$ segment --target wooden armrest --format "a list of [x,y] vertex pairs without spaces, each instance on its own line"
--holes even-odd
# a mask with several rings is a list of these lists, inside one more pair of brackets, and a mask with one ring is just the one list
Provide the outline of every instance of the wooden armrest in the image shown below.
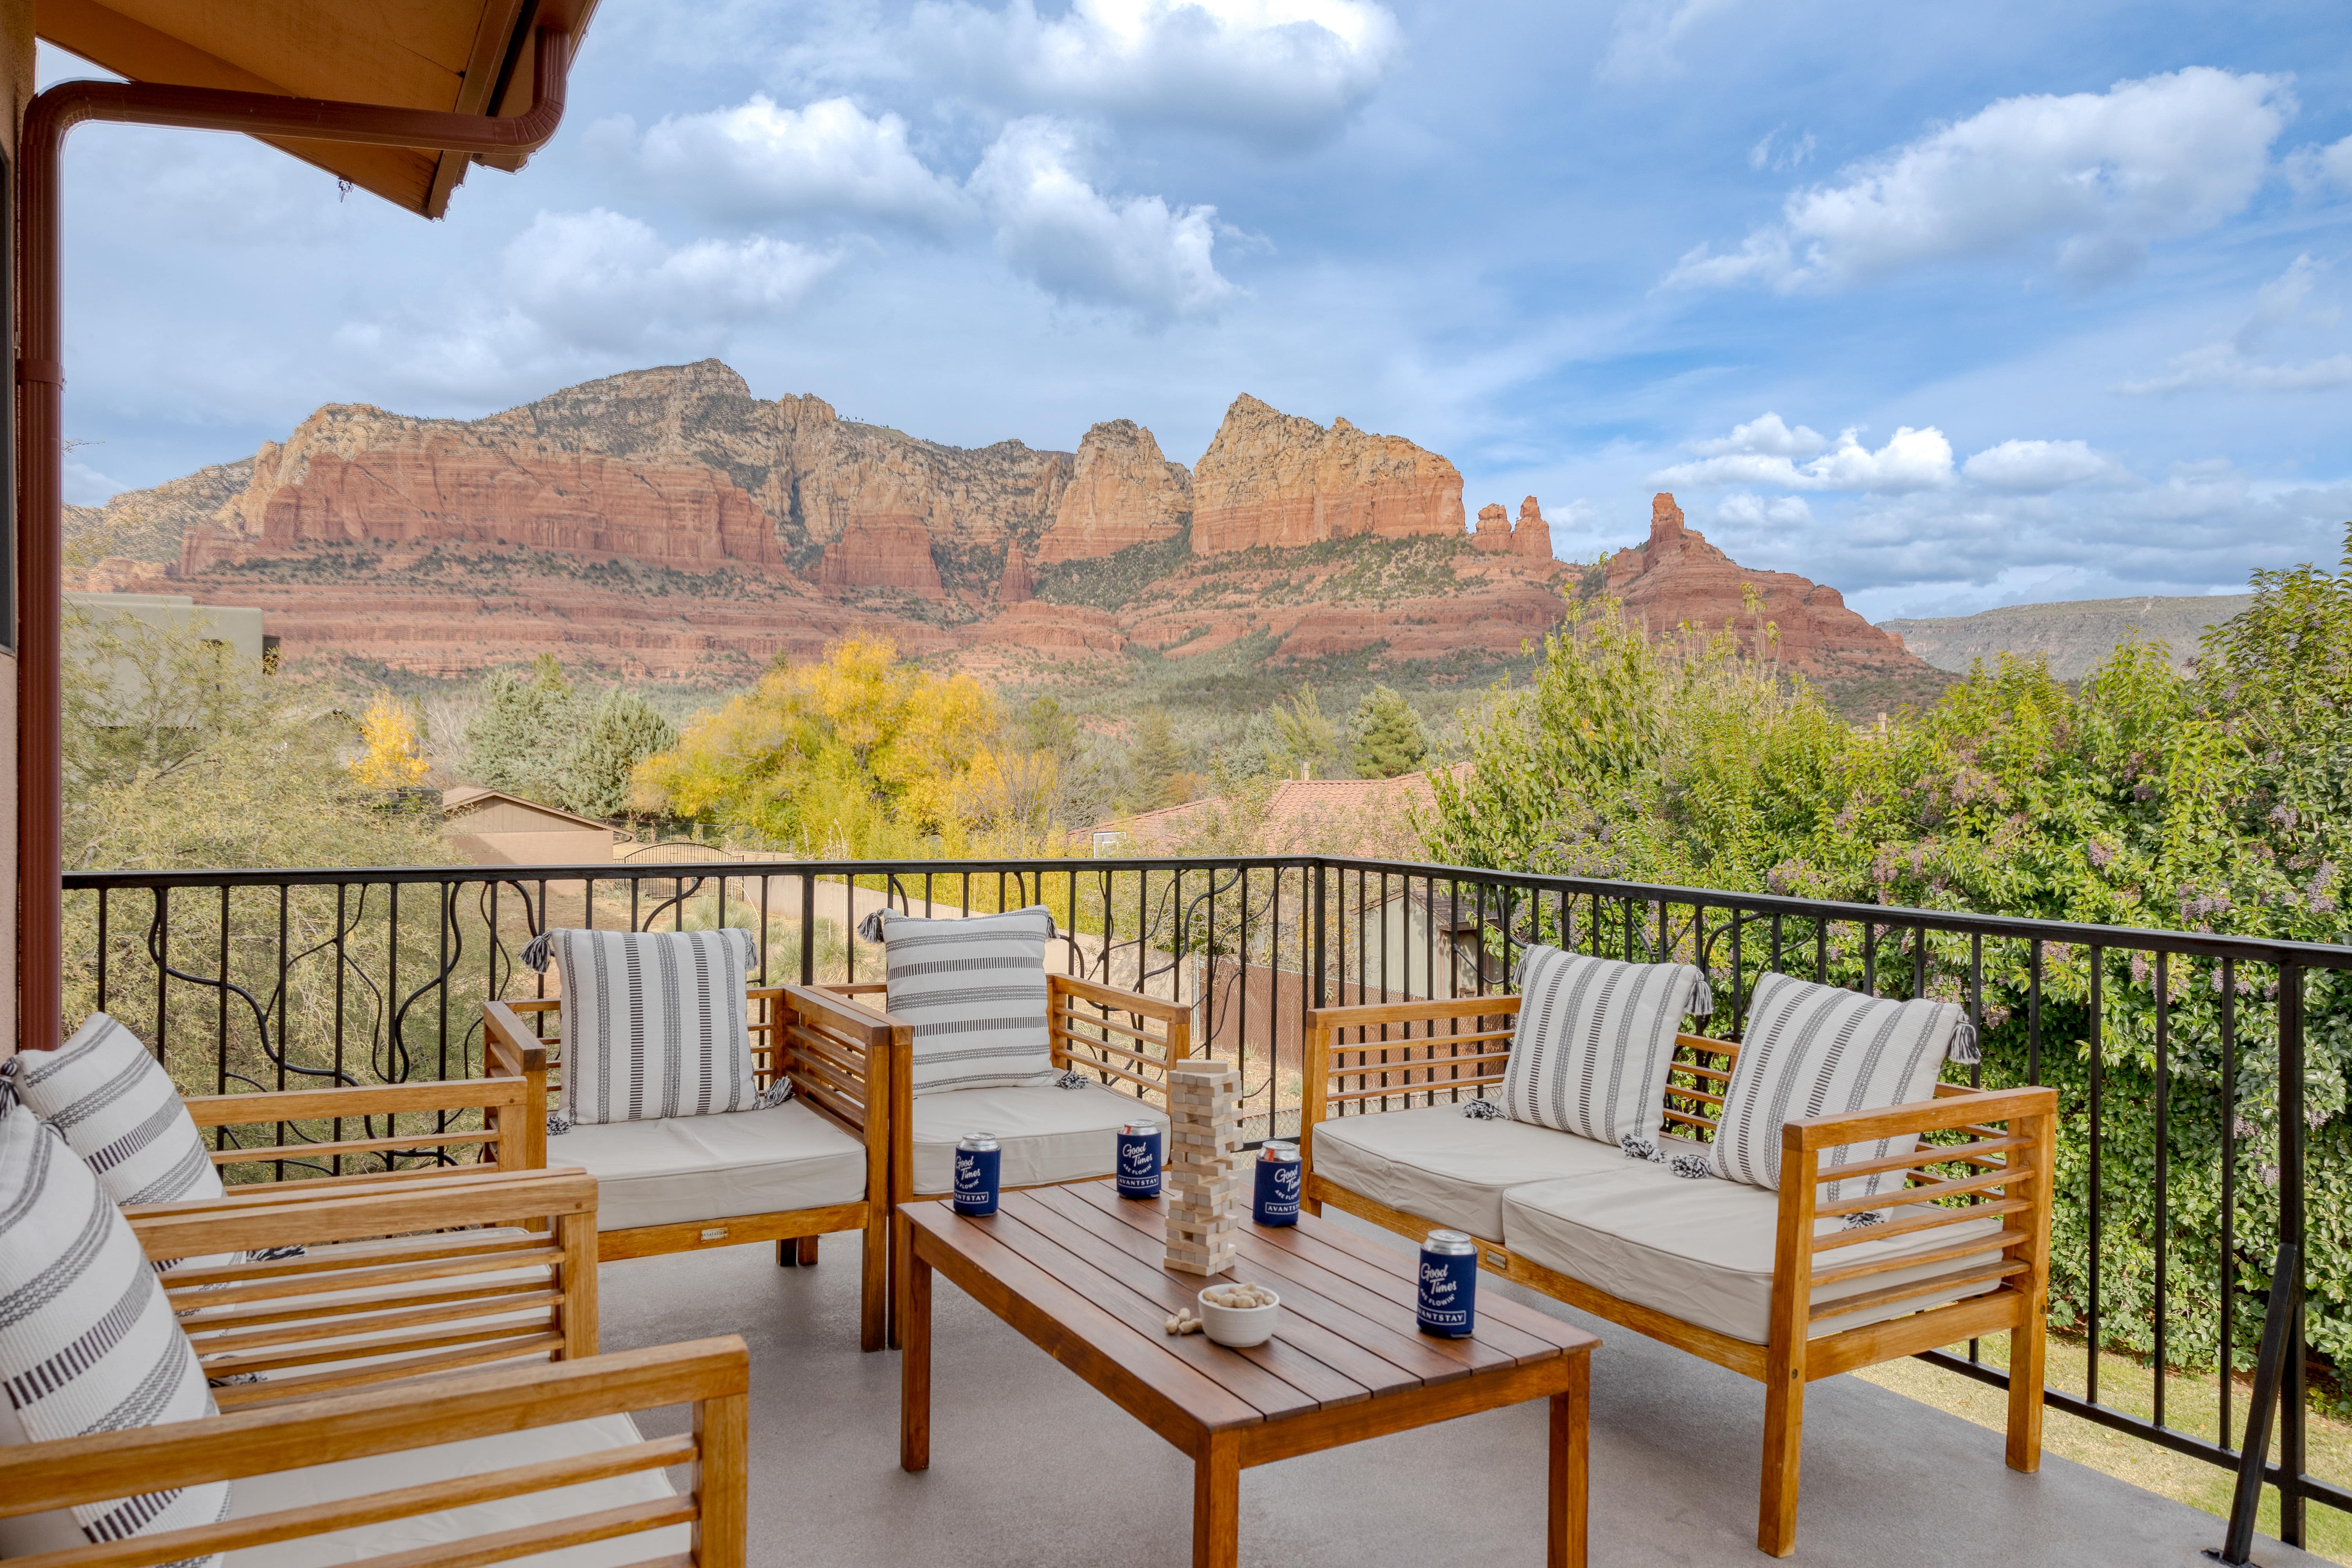
[[[486,1071],[492,1077],[520,1078],[531,1072],[543,1072],[547,1065],[546,1043],[523,1025],[516,1008],[529,1005],[493,1000],[484,1004]],[[548,1010],[533,1006],[532,1011]]]
[[846,996],[886,993],[887,988],[887,982],[870,982],[866,983],[829,983],[818,984],[814,989],[836,995]]
[[486,1459],[481,1472],[393,1493],[367,1493],[275,1513],[79,1548],[65,1555],[91,1568],[152,1561],[158,1543],[171,1543],[181,1559],[331,1531],[548,1486],[550,1467],[583,1480],[684,1463],[693,1468],[689,1489],[670,1500],[603,1510],[593,1492],[573,1514],[490,1539],[520,1554],[559,1546],[597,1520],[603,1535],[625,1535],[683,1521],[694,1525],[690,1554],[666,1561],[706,1568],[741,1568],[748,1352],[740,1337],[726,1337],[245,1409],[210,1417],[0,1448],[0,1517],[97,1502],[135,1492],[184,1488],[375,1456],[682,1404],[696,1405],[692,1434],[538,1464]]
[[1307,1027],[1310,1032],[1394,1024],[1450,1021],[1469,1018],[1516,1016],[1522,999],[1518,994],[1496,994],[1487,996],[1375,1004],[1312,1009],[1307,1013]]
[[122,1206],[122,1213],[151,1259],[166,1259],[533,1220],[576,1214],[594,1215],[597,1200],[596,1182],[583,1170],[507,1171],[481,1168],[416,1179],[384,1178],[289,1185],[264,1184],[232,1190],[219,1198]]
[[1192,1010],[1188,1005],[1056,973],[1048,976],[1049,993],[1058,993],[1081,1000],[1164,1023],[1190,1022]]
[[835,989],[785,985],[752,989],[751,998],[776,1002],[804,1023],[826,1026],[842,1033],[871,1051],[887,1047],[894,1031],[911,1026],[893,1015],[866,1005],[837,994]]
[[413,1084],[339,1086],[334,1088],[194,1097],[184,1101],[194,1124],[199,1128],[381,1116],[395,1113],[523,1105],[526,1099],[525,1086],[511,1079],[433,1080]]
[[2022,1118],[2055,1116],[2056,1090],[2048,1087],[2021,1087],[2006,1089],[1939,1093],[1936,1100],[1888,1108],[1790,1121],[1782,1125],[1783,1152],[1809,1152],[1897,1136]]

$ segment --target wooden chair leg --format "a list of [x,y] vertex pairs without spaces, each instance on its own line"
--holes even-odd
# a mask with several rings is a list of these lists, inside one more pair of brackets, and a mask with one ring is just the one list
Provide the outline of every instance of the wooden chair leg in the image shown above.
[[2006,1463],[2012,1469],[2030,1474],[2037,1472],[2041,1459],[2045,1367],[2045,1315],[2038,1301],[2029,1303],[2020,1325],[2011,1331]]
[[908,1279],[909,1258],[912,1241],[909,1224],[897,1213],[895,1207],[889,1221],[889,1241],[887,1265],[889,1310],[887,1342],[891,1349],[901,1349],[905,1326],[911,1310]]
[[886,1342],[888,1293],[888,1226],[887,1215],[876,1214],[866,1226],[862,1234],[860,1322],[861,1350],[866,1352],[880,1351]]
[[800,1261],[797,1243],[794,1238],[782,1238],[775,1243],[777,1265],[782,1268],[797,1267]]
[[1757,1543],[1759,1550],[1774,1557],[1789,1557],[1794,1551],[1800,1484],[1804,1392],[1802,1362],[1791,1366],[1778,1355],[1768,1360],[1766,1388],[1767,1401]]

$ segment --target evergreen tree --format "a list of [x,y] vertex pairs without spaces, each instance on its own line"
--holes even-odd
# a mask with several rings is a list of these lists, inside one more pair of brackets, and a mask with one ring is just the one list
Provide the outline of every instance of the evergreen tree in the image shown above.
[[1171,717],[1165,709],[1154,707],[1139,717],[1130,765],[1136,811],[1148,811],[1181,803],[1190,796],[1186,785],[1189,757],[1186,750],[1175,737]]
[[1388,779],[1423,767],[1430,749],[1427,734],[1416,711],[1398,692],[1384,686],[1375,686],[1359,706],[1351,724],[1353,761],[1360,777]]
[[1064,710],[1056,700],[1049,696],[1040,696],[1020,710],[1010,727],[1018,750],[1046,753],[1065,768],[1077,761],[1081,752],[1081,730],[1076,719]]
[[560,805],[565,797],[563,769],[585,721],[580,696],[553,654],[541,653],[534,662],[530,679],[524,680],[507,671],[494,672],[484,684],[482,707],[465,731],[468,772],[484,786]]
[[581,815],[610,819],[629,809],[632,775],[637,764],[646,758],[674,749],[679,741],[675,726],[639,694],[618,687],[607,690],[595,703],[585,726],[564,758],[561,773],[563,805]]

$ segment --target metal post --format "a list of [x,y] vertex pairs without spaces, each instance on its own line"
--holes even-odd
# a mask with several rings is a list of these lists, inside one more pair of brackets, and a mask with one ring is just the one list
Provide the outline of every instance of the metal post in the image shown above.
[[[2277,1251],[2251,1405],[2224,1546],[2205,1554],[2237,1568],[2249,1563],[2283,1363],[2289,1350],[2293,1327],[2302,1309],[2301,1258],[2298,1246],[2284,1243]],[[2282,1465],[2282,1504],[2285,1500],[2290,1472]]]
[[2283,1374],[2280,1444],[2280,1540],[2299,1549],[2305,1544],[2305,1500],[2301,1487],[2305,1469],[2305,1403],[2304,1353],[2302,1259],[2307,1255],[2303,972],[2299,965],[2282,963],[2278,973],[2279,1079],[2280,1242],[2294,1252],[2296,1281],[2295,1305],[2290,1315]]

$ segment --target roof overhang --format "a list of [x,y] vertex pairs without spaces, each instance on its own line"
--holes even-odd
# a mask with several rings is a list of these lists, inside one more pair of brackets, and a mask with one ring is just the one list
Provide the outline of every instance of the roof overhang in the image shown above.
[[[35,26],[38,37],[134,82],[211,88],[479,115],[519,113],[533,101],[533,31],[544,22],[568,29],[574,56],[596,0],[409,0],[396,5],[339,4],[289,7],[280,0],[38,0]],[[428,219],[444,216],[451,194],[472,162],[519,169],[523,158],[264,137],[263,141]]]

